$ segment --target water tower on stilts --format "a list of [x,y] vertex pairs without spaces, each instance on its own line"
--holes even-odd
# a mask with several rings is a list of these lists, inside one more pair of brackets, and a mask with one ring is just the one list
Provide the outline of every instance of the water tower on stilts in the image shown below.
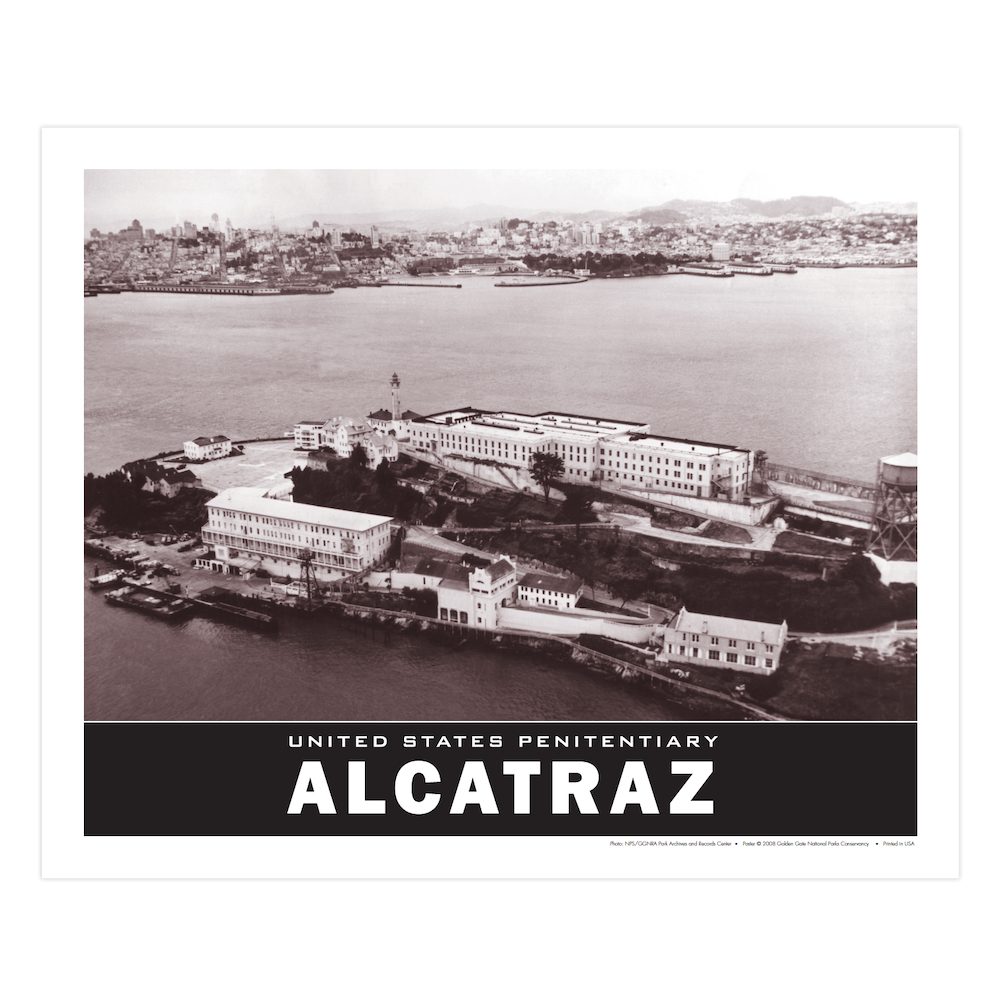
[[881,459],[879,463],[874,510],[866,548],[868,555],[879,569],[883,582],[916,582],[917,570],[917,455],[910,453],[905,453]]

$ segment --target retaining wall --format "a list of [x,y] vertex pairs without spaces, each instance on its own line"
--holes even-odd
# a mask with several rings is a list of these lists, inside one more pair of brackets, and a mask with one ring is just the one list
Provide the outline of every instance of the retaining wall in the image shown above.
[[585,634],[598,635],[642,646],[652,637],[655,626],[652,622],[645,624],[632,624],[599,616],[568,615],[508,607],[498,609],[498,623],[499,627],[562,636]]
[[764,467],[764,476],[768,479],[807,487],[825,492],[869,500],[875,500],[876,490],[875,484],[844,477],[833,477],[825,474],[769,462]]
[[779,501],[778,497],[762,502],[758,501],[751,504],[744,504],[694,497],[689,497],[653,490],[630,490],[620,492],[626,498],[633,495],[642,499],[656,501],[679,509],[692,511],[707,517],[738,524],[757,525],[763,524]]

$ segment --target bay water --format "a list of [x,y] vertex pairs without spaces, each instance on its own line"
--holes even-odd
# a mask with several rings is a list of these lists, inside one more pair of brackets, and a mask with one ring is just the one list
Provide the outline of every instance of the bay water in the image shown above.
[[[358,415],[389,406],[389,377],[400,374],[402,408],[425,414],[467,405],[532,413],[548,410],[648,422],[654,433],[765,450],[772,461],[872,481],[879,457],[916,450],[917,269],[801,269],[797,274],[716,279],[682,275],[542,287],[496,288],[493,278],[461,276],[462,288],[396,287],[341,289],[331,296],[230,296],[130,293],[85,299],[85,470],[101,474],[199,435],[225,434],[234,440],[281,435],[299,420]],[[295,623],[273,638],[198,619],[177,626],[146,619],[85,594],[85,712],[88,719],[658,720],[685,717],[682,709],[646,689],[541,657],[467,647],[455,652],[417,637],[398,637],[389,648],[355,633],[309,622]]]

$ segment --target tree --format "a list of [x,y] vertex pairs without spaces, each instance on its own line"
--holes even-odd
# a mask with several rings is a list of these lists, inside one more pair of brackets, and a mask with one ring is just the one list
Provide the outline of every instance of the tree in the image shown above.
[[545,499],[548,500],[551,485],[565,473],[565,464],[559,456],[551,453],[537,451],[533,453],[530,474],[531,478],[542,488]]
[[377,488],[382,492],[389,492],[396,486],[396,478],[391,468],[387,459],[383,459],[375,471],[375,480]]
[[596,600],[595,588],[598,574],[598,560],[595,554],[586,548],[581,548],[573,564],[573,571],[591,590],[592,600]]
[[367,468],[368,462],[367,454],[362,444],[356,443],[353,447],[350,454],[350,460],[352,464],[360,468]]
[[593,498],[588,489],[574,489],[567,494],[561,509],[559,519],[576,525],[576,542],[580,542],[580,528],[582,521],[592,521],[592,510]]
[[623,609],[626,602],[638,599],[647,589],[647,585],[644,579],[629,575],[614,577],[609,583],[609,591],[616,599],[621,598]]

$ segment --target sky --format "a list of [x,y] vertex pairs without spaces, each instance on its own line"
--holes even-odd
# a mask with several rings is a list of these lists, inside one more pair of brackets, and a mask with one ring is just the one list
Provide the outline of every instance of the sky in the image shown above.
[[[564,130],[420,129],[353,131],[346,153],[341,142],[325,148],[321,158],[342,168],[221,169],[192,167],[162,169],[174,156],[159,156],[153,141],[147,166],[85,170],[84,199],[85,232],[121,228],[136,217],[148,228],[160,228],[186,220],[206,226],[213,212],[237,225],[266,225],[272,212],[277,220],[312,214],[322,223],[358,214],[493,205],[528,215],[541,211],[585,212],[595,209],[626,212],[678,198],[717,201],[743,197],[764,200],[802,195],[829,195],[848,202],[918,201],[915,162],[928,129],[673,129]],[[219,146],[208,151],[201,142],[199,155],[206,163],[248,158],[236,143],[227,156],[224,129]],[[288,132],[279,132],[286,160],[296,157]],[[383,161],[384,167],[354,167],[360,157]],[[344,130],[328,130],[332,139],[344,137]]]

